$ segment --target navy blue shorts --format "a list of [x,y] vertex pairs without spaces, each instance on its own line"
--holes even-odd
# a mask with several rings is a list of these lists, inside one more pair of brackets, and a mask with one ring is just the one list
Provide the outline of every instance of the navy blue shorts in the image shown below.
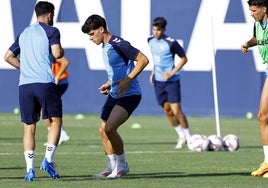
[[40,118],[40,113],[42,108],[42,117],[43,119],[47,119],[53,117],[62,117],[62,103],[61,98],[55,84],[53,83],[34,83],[32,84],[27,84],[19,86],[19,99],[21,115],[21,121],[27,124],[38,122]]
[[58,91],[60,96],[62,96],[66,91],[68,87],[68,84],[58,84],[60,85],[56,85]]
[[180,103],[181,101],[181,93],[180,84],[180,80],[175,81],[171,82],[162,82],[154,80],[154,85],[156,97],[159,105],[163,106],[164,102],[176,103]]
[[141,95],[136,95],[121,97],[116,99],[108,95],[104,105],[102,109],[101,118],[102,120],[107,121],[111,112],[115,105],[118,105],[125,109],[128,113],[129,117],[135,109],[136,109],[139,104],[141,100]]

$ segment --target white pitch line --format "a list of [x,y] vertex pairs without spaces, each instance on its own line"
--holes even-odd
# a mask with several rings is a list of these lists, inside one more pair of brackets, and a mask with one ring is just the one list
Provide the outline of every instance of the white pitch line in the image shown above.
[[[159,153],[157,154],[166,153],[177,153],[179,152],[175,150],[171,151],[172,150],[168,151],[134,151],[126,152],[126,154],[155,154]],[[57,152],[56,155],[101,155],[104,153],[102,152]],[[0,153],[0,156],[4,156],[17,155],[21,155],[24,153],[14,152],[8,152],[4,153]],[[37,153],[34,154],[36,155],[44,155],[44,153],[37,152]],[[190,151],[179,151],[182,152],[186,153],[187,152],[192,152]]]
[[[199,152],[195,152],[188,150],[183,150],[185,151],[179,150],[181,151],[175,150],[169,150],[167,151],[130,151],[125,153],[128,154],[155,154],[170,153],[168,154],[177,153],[197,153]],[[57,152],[56,155],[102,155],[105,153],[101,152]],[[0,153],[0,156],[6,156],[19,155],[23,155],[23,152],[19,153],[20,152],[7,152],[5,153]],[[237,151],[234,152],[249,152],[252,150],[244,149],[240,149]],[[36,152],[35,155],[44,155],[44,153],[38,152]],[[263,152],[263,150],[261,149],[256,150],[259,152]],[[205,152],[214,153],[213,151],[203,151]],[[226,152],[224,151],[218,151],[221,152]],[[200,153],[202,153],[201,151]],[[255,150],[254,151],[255,153]]]

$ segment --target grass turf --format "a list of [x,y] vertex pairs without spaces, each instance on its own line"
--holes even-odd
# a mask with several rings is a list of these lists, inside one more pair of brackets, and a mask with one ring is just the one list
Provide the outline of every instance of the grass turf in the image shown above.
[[[22,143],[23,127],[18,116],[13,114],[0,114],[0,187],[47,187],[51,188],[56,187],[78,187],[119,188],[123,187],[134,188],[148,188],[152,187],[156,188],[181,187],[187,188],[202,187],[256,187],[266,187],[268,179],[250,176],[251,171],[257,168],[259,164],[263,161],[263,154],[258,131],[258,125],[256,119],[248,120],[249,119],[221,118],[221,137],[231,133],[237,135],[240,139],[241,146],[237,152],[228,152],[223,150],[218,152],[190,152],[187,147],[179,150],[174,149],[177,137],[173,129],[164,116],[132,116],[119,130],[124,141],[127,160],[130,167],[130,172],[122,178],[113,180],[101,179],[92,178],[92,174],[102,171],[106,166],[105,160],[98,131],[100,121],[98,116],[89,114],[85,115],[83,119],[76,119],[76,115],[72,114],[65,114],[64,119],[64,126],[66,130],[71,137],[71,140],[59,146],[54,159],[57,170],[62,177],[58,180],[49,179],[47,173],[39,170],[39,166],[44,156],[45,149],[43,144],[46,140],[47,129],[42,121],[39,122],[36,134],[36,154],[35,159],[36,177],[36,181],[32,182],[24,182],[25,166]],[[189,117],[188,119],[192,133],[204,134],[208,136],[216,133],[215,118]],[[134,130],[131,125],[138,122],[142,127]]]

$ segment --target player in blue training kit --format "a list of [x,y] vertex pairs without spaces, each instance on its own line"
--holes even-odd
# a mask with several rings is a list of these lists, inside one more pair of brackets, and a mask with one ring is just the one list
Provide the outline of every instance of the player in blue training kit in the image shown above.
[[[187,119],[181,108],[181,103],[180,72],[179,72],[187,62],[187,58],[183,49],[176,40],[166,35],[165,36],[165,32],[167,21],[163,17],[159,17],[154,19],[152,26],[153,26],[152,30],[153,34],[152,36],[148,38],[148,43],[152,54],[154,66],[150,76],[150,81],[152,85],[154,85],[155,92],[158,103],[162,108],[168,119],[173,126],[179,137],[177,144],[174,148],[178,149],[182,148],[186,144],[187,140],[191,135]],[[180,62],[175,66],[174,60],[176,54],[180,57]]]
[[[108,32],[105,19],[98,15],[90,15],[87,19],[82,27],[82,32],[83,32],[89,35],[90,40],[97,44],[97,45],[102,44],[103,56],[108,75],[108,82],[102,85],[99,89],[100,93],[107,95],[106,101],[102,109],[101,117],[102,121],[99,129],[105,154],[106,154],[107,168],[99,174],[93,176],[98,177],[117,178],[124,175],[129,171],[129,167],[126,161],[123,142],[117,130],[129,117],[139,104],[141,99],[141,90],[138,82],[136,78],[148,63],[147,57],[137,49],[130,45],[130,43],[117,36],[115,36]],[[135,60],[136,64],[133,64]]]
[[[23,137],[24,153],[27,169],[26,170],[25,181],[33,181],[35,178],[34,162],[35,140],[36,125],[40,118],[41,107],[42,109],[42,119],[50,119],[51,127],[47,137],[47,144],[45,156],[43,161],[41,164],[40,169],[47,171],[50,177],[55,179],[60,177],[59,176],[54,167],[53,159],[59,139],[62,122],[62,103],[61,98],[57,91],[52,72],[51,67],[54,59],[61,58],[64,54],[60,41],[60,33],[57,28],[53,27],[54,5],[46,1],[40,1],[35,5],[35,10],[37,18],[37,22],[29,26],[18,36],[5,55],[5,60],[15,68],[20,69],[19,86],[19,99],[21,115],[21,120],[24,124],[24,135]],[[20,59],[17,57],[20,53]]]

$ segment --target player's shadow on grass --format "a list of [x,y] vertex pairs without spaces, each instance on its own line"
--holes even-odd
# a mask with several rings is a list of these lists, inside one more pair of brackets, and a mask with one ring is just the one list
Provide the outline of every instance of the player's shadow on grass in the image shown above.
[[[124,179],[150,179],[155,178],[159,179],[172,178],[181,178],[202,177],[209,177],[230,176],[246,176],[250,177],[250,172],[237,172],[217,173],[193,173],[195,174],[180,172],[157,172],[155,173],[132,174],[128,174],[120,178],[116,178],[121,180]],[[98,180],[110,180],[112,179],[104,178],[96,178],[91,175],[87,175],[83,174],[85,175],[77,175],[73,176],[71,175],[63,176],[62,175],[58,181],[79,181]],[[47,179],[51,179],[46,175],[41,175],[37,176],[36,175],[36,180],[42,181],[46,181]],[[2,179],[16,179],[20,180],[25,178],[21,176],[19,177],[0,177],[0,181]],[[111,180],[115,180],[117,179],[113,179]]]
[[0,167],[0,172],[1,176],[0,174],[0,180],[9,179],[21,179],[25,177],[12,177],[14,176],[10,177],[5,175],[6,173],[5,174],[6,171],[15,170],[21,170],[24,168],[22,167]]
[[170,178],[187,177],[209,177],[228,176],[232,176],[236,175],[241,176],[250,176],[250,172],[234,172],[216,173],[195,173],[195,174],[180,172],[158,172],[154,173],[134,174],[128,174],[122,178],[131,179],[137,179],[142,178],[140,179],[149,178]]
[[[120,178],[116,178],[121,180],[124,179],[150,179],[155,178],[159,179],[172,178],[185,178],[190,177],[188,178],[195,177],[210,177],[229,176],[246,176],[250,177],[250,172],[236,172],[216,173],[195,173],[195,174],[180,172],[155,172],[157,173],[153,173],[133,174],[128,174]],[[61,179],[63,181],[79,181],[98,180],[110,180],[112,179],[104,178],[98,178],[88,175],[80,175],[78,176],[62,176]],[[113,179],[111,180],[115,180],[117,179]]]
[[262,146],[260,145],[256,145],[258,146],[241,146],[240,149],[258,149],[262,150]]
[[173,145],[177,143],[175,142],[125,142],[126,145],[151,145],[149,146],[153,145],[157,145],[155,146],[162,145],[172,145],[173,143]]
[[21,137],[10,137],[6,138],[0,138],[0,140],[3,144],[3,142],[12,143],[16,142],[21,143],[22,139]]

